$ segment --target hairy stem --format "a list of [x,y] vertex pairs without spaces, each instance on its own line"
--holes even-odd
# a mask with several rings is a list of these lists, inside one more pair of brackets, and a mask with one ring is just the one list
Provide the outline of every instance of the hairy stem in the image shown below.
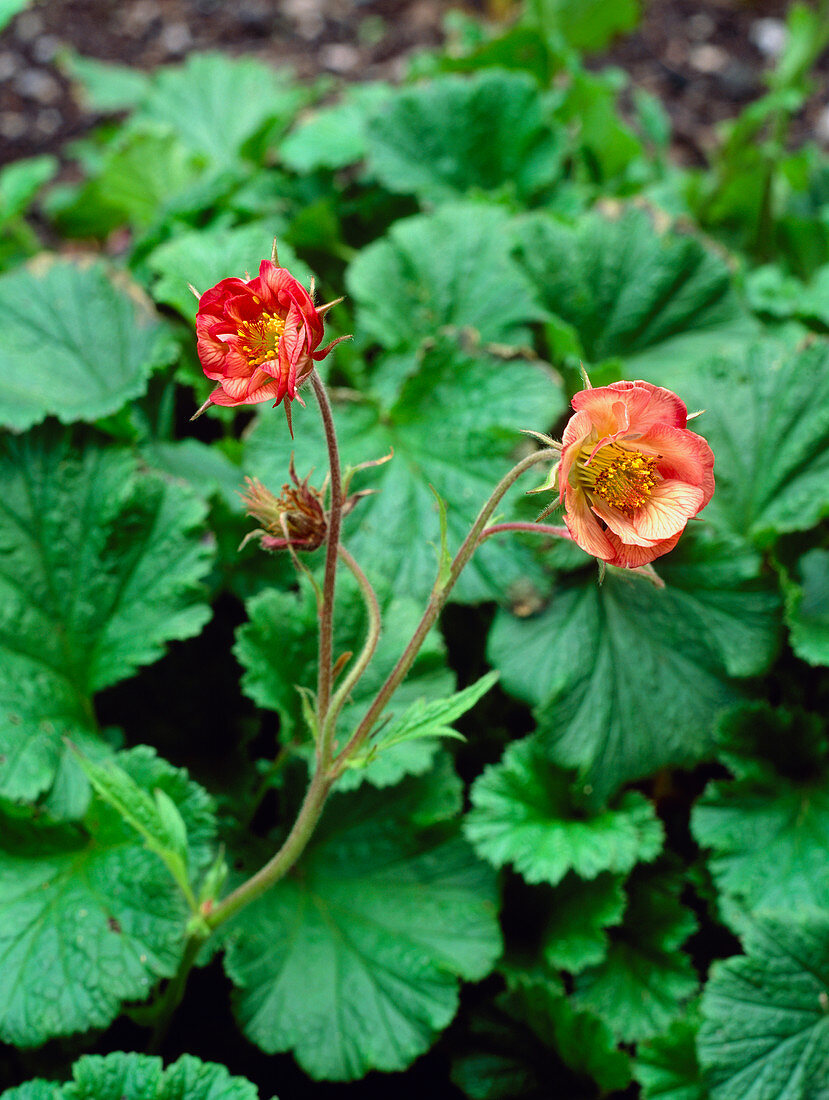
[[389,700],[409,670],[430,630],[435,623],[463,569],[471,558],[490,519],[507,490],[531,467],[545,461],[558,460],[559,450],[551,447],[533,453],[515,465],[500,481],[484,505],[452,562],[446,578],[436,582],[425,611],[410,641],[357,728],[344,748],[336,757],[334,763],[335,774],[340,774],[348,758],[365,741]]
[[340,544],[339,555],[355,577],[361,589],[368,615],[368,624],[367,637],[362,651],[332,698],[321,734],[321,739],[333,745],[336,721],[349,695],[367,668],[374,654],[379,640],[381,628],[381,614],[376,595],[370,583],[362,570],[350,553]]
[[288,836],[276,854],[257,872],[226,897],[205,916],[206,925],[212,930],[225,922],[246,906],[257,899],[282,878],[302,854],[319,820],[333,781],[318,764],[305,796],[301,809]]
[[[333,624],[336,575],[342,513],[342,485],[340,461],[336,433],[330,404],[323,382],[315,369],[310,376],[319,407],[328,449],[330,477],[330,507],[328,521],[328,533],[320,615],[317,702],[319,728],[323,728],[329,705],[332,685]],[[317,749],[324,767],[328,766],[330,754],[330,744],[321,739]]]
[[497,534],[511,532],[524,532],[572,540],[572,536],[567,528],[532,522],[513,522],[493,525],[486,528],[481,532],[477,545],[479,546],[488,538]]

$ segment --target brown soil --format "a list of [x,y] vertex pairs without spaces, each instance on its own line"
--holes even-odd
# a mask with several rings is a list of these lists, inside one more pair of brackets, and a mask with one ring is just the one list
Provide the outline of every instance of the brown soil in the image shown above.
[[[0,34],[0,163],[59,149],[67,139],[80,135],[98,120],[76,100],[56,61],[65,46],[85,55],[146,69],[181,60],[188,52],[211,48],[259,57],[292,68],[301,79],[326,73],[348,80],[399,77],[405,70],[406,58],[413,50],[441,43],[443,17],[450,8],[462,6],[477,15],[506,5],[500,0],[460,3],[441,0],[221,0],[37,0]],[[657,94],[671,114],[680,159],[700,164],[715,141],[714,124],[737,113],[744,104],[763,92],[763,73],[787,6],[780,0],[757,0],[750,4],[736,0],[651,0],[639,31],[618,43],[598,64],[609,61],[627,69],[635,83]],[[816,92],[799,126],[798,138],[814,129],[829,144],[829,59],[824,58]]]

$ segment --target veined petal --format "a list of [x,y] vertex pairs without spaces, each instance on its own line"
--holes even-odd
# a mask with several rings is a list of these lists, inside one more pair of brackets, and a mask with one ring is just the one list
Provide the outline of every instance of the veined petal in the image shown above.
[[581,391],[575,395],[572,401],[573,409],[587,411],[600,435],[612,435],[623,429],[623,419],[617,406],[620,402],[626,409],[628,422],[626,430],[632,433],[645,432],[658,423],[677,428],[684,428],[687,422],[687,408],[678,396],[670,391],[643,381],[621,381],[608,386]]
[[642,535],[636,528],[632,519],[597,496],[593,496],[590,503],[593,511],[607,526],[611,532],[615,533],[621,540],[632,545],[651,546],[655,540]]
[[585,495],[582,491],[568,487],[565,492],[565,522],[575,542],[588,553],[603,560],[612,558],[614,551],[595,515],[591,511]]
[[247,403],[257,403],[273,399],[276,393],[278,384],[271,376],[260,370],[256,370],[251,377],[221,378],[222,389],[213,395],[213,403],[221,405],[230,406]]
[[608,560],[608,564],[624,568],[636,568],[647,564],[673,549],[680,537],[681,531],[667,539],[661,540],[650,546],[645,546],[626,544],[616,535],[611,532],[607,532],[607,538],[614,551],[614,556]]
[[656,425],[635,442],[636,449],[646,454],[657,456],[657,467],[664,478],[683,481],[703,488],[703,502],[700,509],[710,500],[714,487],[713,469],[714,457],[709,445],[702,437],[691,431]]
[[647,501],[636,513],[633,519],[633,526],[640,536],[652,540],[663,540],[681,532],[690,518],[698,513],[702,505],[704,496],[702,488],[674,479],[667,479],[658,483],[652,490]]

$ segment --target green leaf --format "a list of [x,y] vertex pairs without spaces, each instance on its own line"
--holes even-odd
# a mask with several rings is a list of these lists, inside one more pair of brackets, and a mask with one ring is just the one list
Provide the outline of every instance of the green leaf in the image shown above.
[[73,1080],[63,1086],[42,1081],[36,1081],[2,1094],[2,1100],[259,1100],[258,1090],[244,1078],[232,1076],[224,1066],[200,1060],[190,1055],[183,1055],[164,1071],[161,1058],[141,1054],[115,1052],[105,1056],[87,1055],[80,1058],[73,1067]]
[[510,980],[508,992],[499,1000],[503,1008],[542,1039],[548,1049],[553,1049],[575,1074],[596,1081],[603,1092],[621,1090],[630,1082],[630,1065],[628,1055],[617,1049],[613,1036],[605,1023],[589,1011],[582,1011],[553,985],[519,977]]
[[682,397],[691,408],[705,408],[705,415],[696,422],[715,452],[717,489],[703,516],[721,531],[729,531],[765,546],[779,533],[809,529],[829,512],[829,345],[821,341],[797,353],[788,353],[772,342],[754,345],[739,357],[701,364],[693,375],[682,373]]
[[722,259],[705,249],[695,238],[670,232],[659,235],[647,213],[631,209],[615,222],[595,214],[583,218],[573,227],[557,222],[545,214],[524,217],[516,231],[519,259],[544,308],[574,328],[581,346],[575,354],[594,364],[609,358],[622,358],[626,374],[661,382],[660,372],[667,361],[675,371],[696,370],[701,358],[743,344],[758,328],[736,298],[728,268]]
[[545,961],[554,969],[562,969],[575,973],[601,962],[607,954],[609,946],[607,928],[621,923],[627,899],[620,878],[609,873],[602,873],[587,882],[571,872],[553,891],[550,916],[545,927],[543,949]]
[[503,208],[481,204],[448,205],[433,213],[395,221],[387,236],[364,248],[346,271],[348,292],[358,303],[356,328],[362,338],[374,340],[387,350],[416,349],[423,339],[434,339],[444,327],[472,329],[475,340],[524,346],[531,340],[527,325],[545,316],[533,300],[531,288],[507,253],[513,222]]
[[800,558],[797,568],[801,584],[790,583],[787,587],[786,619],[790,629],[790,641],[795,653],[802,659],[813,665],[829,665],[829,550],[813,549]]
[[210,615],[198,585],[210,566],[210,549],[191,532],[204,521],[205,505],[184,488],[138,472],[135,459],[127,452],[89,447],[81,457],[45,432],[20,441],[8,440],[0,452],[0,475],[4,488],[0,519],[0,540],[4,561],[0,576],[0,793],[7,798],[34,799],[52,783],[63,751],[62,737],[88,736],[94,728],[91,696],[162,656],[166,642],[195,635]]
[[[761,705],[743,708],[729,715],[720,733],[726,743],[725,758],[740,776],[736,780],[711,782],[692,812],[692,831],[699,844],[713,850],[708,862],[718,889],[743,908],[791,910],[803,905],[829,909],[829,881],[826,874],[826,852],[829,847],[829,768],[821,720],[816,716],[775,711]],[[780,767],[770,767],[764,760],[766,744],[780,757]]]
[[664,1034],[639,1045],[634,1065],[634,1076],[643,1088],[643,1100],[708,1100],[708,1092],[702,1080],[696,1046],[697,1033],[700,1025],[699,1011],[687,1012],[683,1019],[675,1021]]
[[816,271],[807,285],[775,265],[762,265],[746,275],[746,293],[751,307],[757,312],[778,319],[796,318],[807,324],[829,327],[829,263]]
[[30,0],[0,0],[0,30],[6,27],[16,15],[25,9]]
[[647,775],[666,765],[697,762],[711,750],[713,722],[720,711],[738,699],[738,692],[725,676],[758,674],[766,668],[776,649],[778,600],[765,579],[759,581],[760,559],[733,543],[693,538],[687,533],[680,548],[657,566],[668,585],[662,590],[635,576],[613,571],[600,587],[592,574],[562,579],[547,608],[538,616],[518,620],[505,611],[498,612],[488,642],[489,661],[501,672],[503,688],[529,703],[538,704],[541,735],[553,760],[562,767],[578,768],[598,799],[604,798],[625,782]]
[[529,883],[547,882],[556,885],[570,869],[583,878],[593,878],[603,871],[626,873],[640,860],[653,860],[662,848],[663,832],[651,805],[639,792],[627,792],[620,800],[617,808],[588,813],[572,792],[572,777],[550,765],[543,749],[533,737],[509,745],[500,764],[487,767],[471,789],[472,809],[465,819],[464,832],[479,854],[498,868],[510,862]]
[[339,169],[364,159],[366,152],[366,129],[368,120],[374,111],[384,108],[394,93],[391,86],[381,81],[351,86],[336,105],[315,111],[302,119],[283,140],[279,148],[279,155],[282,163],[297,173],[306,174],[322,169]]
[[468,77],[442,76],[415,87],[401,89],[372,116],[367,127],[368,167],[391,192],[417,195],[420,199],[437,203],[460,198],[470,191],[507,192],[527,202],[549,187],[561,175],[565,132],[555,133],[546,122],[544,102],[535,80],[523,73],[489,69]]
[[[241,687],[259,705],[280,713],[280,740],[307,743],[310,735],[303,718],[299,688],[316,691],[317,673],[317,606],[311,586],[303,579],[299,593],[267,590],[248,602],[249,622],[238,629],[234,653],[245,669]],[[412,601],[402,598],[384,601],[383,616],[385,627],[370,667],[352,691],[338,726],[347,737],[356,727],[404,649],[420,619],[422,610]],[[387,715],[407,715],[412,709],[431,708],[454,687],[454,677],[445,664],[443,643],[435,631],[428,638],[405,681],[392,698]],[[423,734],[432,740],[406,741],[384,750],[364,768],[346,772],[339,781],[341,791],[358,785],[365,779],[377,786],[390,786],[409,773],[421,774],[428,769],[439,746],[438,734]],[[365,640],[366,618],[363,602],[354,586],[341,585],[335,620],[335,652],[359,653]]]
[[157,221],[165,206],[198,181],[204,171],[204,160],[186,146],[173,134],[157,126],[125,130],[108,150],[100,167],[89,181],[63,198],[52,194],[47,207],[60,232],[73,237],[104,237],[114,229],[127,223],[145,230]]
[[[108,1025],[116,1016],[123,1001],[144,999],[157,979],[174,974],[183,948],[187,911],[182,898],[162,863],[113,809],[96,798],[80,827],[50,827],[22,817],[7,817],[0,832],[0,958],[0,1038],[20,1046],[35,1046],[54,1036]],[[188,827],[194,871],[202,870],[209,860],[215,826],[208,796],[185,773],[156,758],[152,750],[141,747],[119,756],[119,763],[143,790],[162,789],[176,804]]]
[[69,79],[75,83],[75,90],[80,96],[88,110],[96,112],[106,112],[133,109],[142,101],[148,90],[150,78],[147,74],[134,68],[105,62],[91,57],[86,57],[64,49],[59,58],[59,65]]
[[239,156],[251,153],[255,159],[261,159],[261,151],[254,140],[267,130],[284,130],[310,96],[306,89],[293,83],[287,71],[278,71],[251,58],[231,58],[219,53],[190,54],[185,65],[160,69],[153,75],[150,90],[135,117],[138,122],[148,119],[165,125],[189,148],[205,155],[218,166],[231,166]]
[[[498,673],[489,673],[468,687],[446,698],[430,700],[418,699],[408,708],[398,720],[392,722],[372,743],[368,751],[369,760],[377,753],[384,752],[397,745],[421,739],[440,737],[463,739],[451,726],[454,722],[473,707],[490,689],[497,681]],[[361,768],[366,763],[360,763]]]
[[829,916],[825,912],[789,913],[765,915],[749,923],[744,937],[746,955],[715,963],[702,1000],[703,1023],[698,1040],[699,1057],[710,1089],[711,1100],[824,1100],[829,1076],[829,1013],[826,1006],[829,987]]
[[640,13],[638,0],[560,0],[534,0],[528,6],[528,21],[533,25],[538,25],[546,34],[559,34],[567,44],[580,51],[601,51],[619,34],[633,30],[639,21]]
[[[521,426],[550,424],[562,407],[561,392],[548,372],[537,364],[462,353],[450,339],[444,338],[409,362],[412,375],[394,380],[393,392],[379,397],[369,390],[361,399],[334,403],[342,460],[350,466],[394,452],[391,462],[360,473],[358,487],[379,490],[361,502],[345,522],[345,543],[372,580],[380,577],[390,589],[418,600],[428,598],[436,576],[435,550],[440,526],[434,490],[446,501],[449,550],[458,550],[480,508],[512,464]],[[284,482],[291,452],[295,452],[298,472],[327,469],[327,452],[318,419],[312,409],[295,415],[295,441],[265,413],[247,440],[245,471],[273,487]],[[529,550],[508,540],[492,538],[481,547],[462,574],[453,596],[466,602],[502,597],[516,581],[540,577]],[[503,513],[511,515],[508,500]]]
[[315,1079],[353,1080],[373,1068],[389,1071],[403,1069],[427,1048],[458,1010],[458,978],[476,981],[488,974],[500,951],[493,874],[461,840],[436,829],[418,833],[405,821],[406,811],[417,805],[423,780],[385,793],[364,787],[356,795],[335,796],[301,864],[301,874],[284,879],[238,917],[226,956],[226,970],[237,988],[235,1008],[245,1034],[269,1054],[292,1049],[302,1068]]
[[20,268],[0,277],[0,309],[4,317],[4,337],[0,357],[0,423],[16,431],[23,431],[52,414],[65,423],[80,419],[90,421],[116,411],[127,402],[143,393],[153,368],[171,361],[174,351],[167,331],[149,317],[146,310],[139,311],[129,293],[115,285],[101,265],[83,268],[64,262],[54,262],[37,274]]
[[56,157],[44,155],[11,163],[3,167],[0,173],[0,227],[22,214],[41,187],[55,175],[60,165]]
[[683,1011],[682,1002],[693,995],[697,987],[697,979],[690,959],[678,950],[696,928],[696,919],[677,899],[684,883],[678,875],[670,875],[658,866],[635,870],[628,884],[629,900],[623,923],[610,931],[610,947],[605,961],[575,976],[574,1004],[590,1009],[606,1022],[619,1040],[629,1042],[650,1038],[666,1029]]
[[[195,318],[198,303],[187,284],[192,284],[202,293],[223,279],[233,276],[252,277],[258,275],[260,260],[270,258],[274,234],[278,235],[285,226],[272,218],[266,222],[255,222],[232,228],[221,227],[182,233],[155,249],[146,260],[150,270],[159,278],[152,289],[154,299],[172,306],[188,320]],[[279,264],[287,269],[306,287],[310,285],[311,272],[288,245],[278,242]]]
[[115,810],[124,821],[138,832],[150,850],[160,857],[188,899],[192,898],[187,872],[188,846],[186,826],[176,806],[161,788],[155,789],[152,797],[123,769],[112,760],[100,765],[78,753],[79,765],[98,796]]

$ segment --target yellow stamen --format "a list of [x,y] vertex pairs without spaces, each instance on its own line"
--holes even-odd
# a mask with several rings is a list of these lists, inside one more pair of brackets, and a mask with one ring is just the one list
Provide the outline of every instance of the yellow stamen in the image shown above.
[[580,483],[586,490],[595,494],[612,506],[629,515],[644,505],[660,478],[656,468],[656,458],[634,451],[630,451],[614,443],[610,443],[599,449],[591,460],[587,448],[582,452],[585,457],[578,460],[576,475]]
[[239,350],[248,358],[250,367],[256,367],[267,361],[275,359],[278,354],[279,342],[284,332],[285,322],[282,318],[264,313],[261,319],[245,323],[237,332],[238,337],[247,341],[239,344]]

